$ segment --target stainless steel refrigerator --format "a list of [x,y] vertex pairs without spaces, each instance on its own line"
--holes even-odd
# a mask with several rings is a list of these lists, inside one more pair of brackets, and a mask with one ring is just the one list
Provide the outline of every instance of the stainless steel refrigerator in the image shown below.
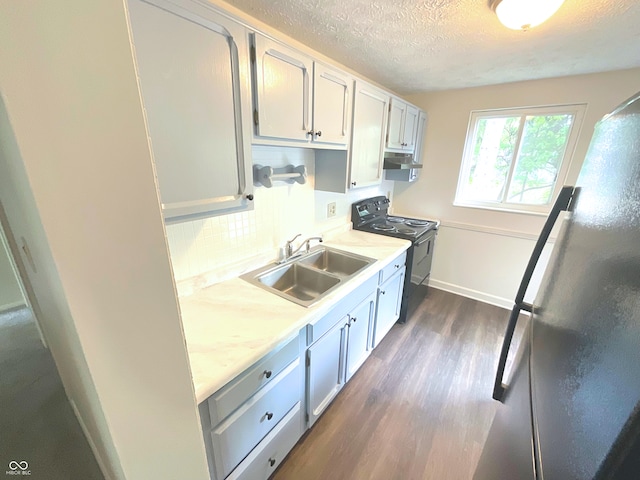
[[[31,308],[26,306],[0,312],[0,478],[25,478],[49,480],[103,480],[103,476],[66,395],[52,355],[42,342]],[[0,255],[5,255],[5,239],[10,257],[16,261],[18,269],[23,268],[15,241],[10,234],[2,208],[0,203]],[[32,302],[37,302],[28,285],[24,285]]]
[[[544,228],[523,279],[507,329],[494,388],[494,398],[501,401],[474,476],[475,480],[505,480],[640,479],[640,98],[638,94],[601,120],[597,125],[576,186],[563,189]],[[535,301],[529,305],[522,300],[539,254],[556,218],[565,209],[566,215]],[[516,357],[513,373],[508,380],[502,377],[515,325],[521,310],[531,311],[531,317]]]

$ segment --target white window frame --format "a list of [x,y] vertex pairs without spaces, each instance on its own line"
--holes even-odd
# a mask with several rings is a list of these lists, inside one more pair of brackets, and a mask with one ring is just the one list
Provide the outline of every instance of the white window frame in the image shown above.
[[[463,155],[461,162],[455,198],[453,205],[458,206],[539,215],[547,215],[564,184],[572,162],[575,149],[580,133],[586,109],[586,104],[568,104],[566,105],[559,105],[483,110],[471,111]],[[549,203],[542,205],[529,205],[520,203],[476,201],[462,198],[463,188],[463,182],[467,181],[471,164],[471,157],[474,147],[479,119],[498,118],[508,116],[520,116],[537,115],[571,114],[575,116],[571,127],[554,187]],[[522,138],[522,131],[520,131],[515,147],[515,152],[506,181],[507,192],[513,177]]]

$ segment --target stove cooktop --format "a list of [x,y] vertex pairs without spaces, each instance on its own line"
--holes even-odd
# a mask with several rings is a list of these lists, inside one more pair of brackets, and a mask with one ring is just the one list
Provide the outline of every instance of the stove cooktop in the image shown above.
[[353,227],[358,230],[370,231],[376,233],[381,233],[393,236],[397,236],[403,238],[413,239],[418,237],[431,230],[437,227],[435,222],[416,220],[414,224],[410,219],[395,217],[378,218],[370,223]]
[[438,223],[431,221],[393,215],[388,215],[388,210],[390,201],[384,196],[379,196],[359,201],[352,205],[352,221],[355,229],[364,231],[413,240],[419,237],[429,231],[438,228]]

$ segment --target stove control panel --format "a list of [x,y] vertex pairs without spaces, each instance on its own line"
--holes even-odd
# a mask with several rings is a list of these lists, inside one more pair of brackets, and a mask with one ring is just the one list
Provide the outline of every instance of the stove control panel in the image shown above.
[[352,207],[352,221],[354,225],[358,225],[370,222],[377,218],[381,218],[385,217],[390,203],[390,200],[384,196],[379,196],[362,200],[353,204]]

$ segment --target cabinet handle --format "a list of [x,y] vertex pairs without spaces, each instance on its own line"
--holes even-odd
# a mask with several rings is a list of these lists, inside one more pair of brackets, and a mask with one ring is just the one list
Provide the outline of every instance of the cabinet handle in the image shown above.
[[401,267],[400,266],[399,264],[395,264],[394,266],[396,269]]
[[269,461],[269,466],[272,467],[275,465],[276,461],[274,458],[269,458],[268,463]]
[[314,134],[318,137],[321,137],[322,135],[322,131],[318,131]]
[[252,201],[254,199],[254,195],[253,194],[249,194],[245,196],[246,199],[250,201]]
[[354,181],[355,182],[351,182],[352,187],[353,186],[356,186],[356,182]]
[[269,412],[265,412],[267,413],[265,414],[267,418],[267,420],[271,420],[273,417],[273,413]]
[[380,293],[383,295],[387,294],[386,293],[384,290],[380,290]]
[[271,377],[272,373],[272,371],[270,370],[265,370],[263,373],[264,375],[267,379]]
[[355,323],[357,321],[357,317],[351,317],[351,320]]
[[311,130],[307,132],[307,135],[311,135],[313,138],[313,135],[316,133],[312,130]]

